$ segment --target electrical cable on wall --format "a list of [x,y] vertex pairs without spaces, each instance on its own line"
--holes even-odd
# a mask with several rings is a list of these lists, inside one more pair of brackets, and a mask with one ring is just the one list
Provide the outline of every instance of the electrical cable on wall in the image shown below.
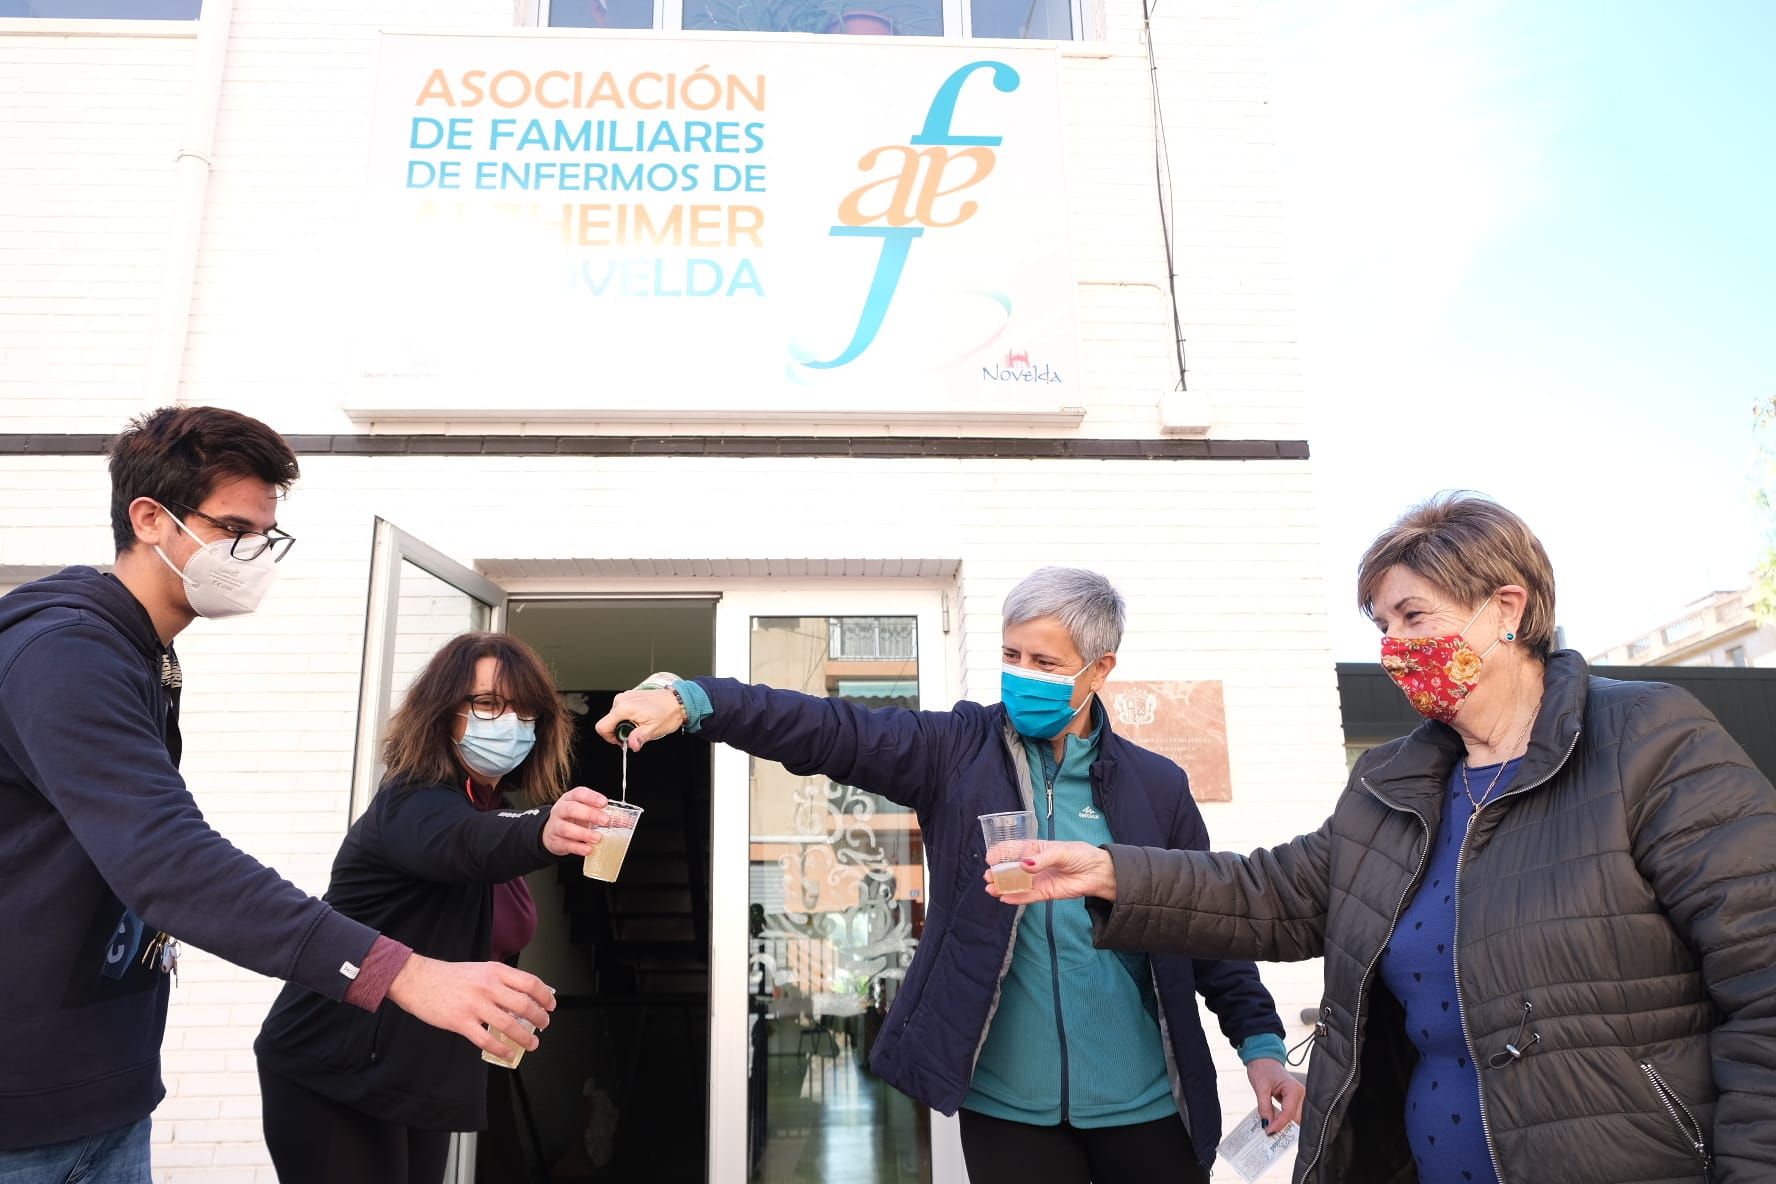
[[1158,71],[1151,20],[1158,1],[1143,0],[1143,33],[1148,58],[1154,120],[1155,150],[1155,176],[1165,257],[1178,372],[1177,391],[1187,391],[1185,345],[1176,286],[1177,278],[1172,228],[1174,217],[1172,203],[1174,191],[1158,76]]

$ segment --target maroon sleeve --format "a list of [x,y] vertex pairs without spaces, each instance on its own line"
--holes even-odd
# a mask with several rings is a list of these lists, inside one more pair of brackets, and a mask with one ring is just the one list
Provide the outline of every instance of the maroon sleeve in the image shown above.
[[344,1002],[372,1012],[378,1010],[385,999],[392,983],[413,953],[411,948],[386,936],[378,935],[359,968],[358,974],[344,995]]

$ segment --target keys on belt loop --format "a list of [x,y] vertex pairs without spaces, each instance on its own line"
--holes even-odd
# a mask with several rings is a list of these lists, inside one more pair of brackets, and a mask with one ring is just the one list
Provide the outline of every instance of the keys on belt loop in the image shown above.
[[145,947],[140,963],[172,977],[174,985],[177,985],[177,974],[179,958],[181,953],[180,943],[165,931],[160,931]]

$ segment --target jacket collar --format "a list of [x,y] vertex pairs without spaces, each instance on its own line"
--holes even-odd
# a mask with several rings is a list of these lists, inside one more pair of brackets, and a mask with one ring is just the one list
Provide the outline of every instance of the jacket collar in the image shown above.
[[1045,779],[1051,772],[1057,777],[1069,771],[1089,777],[1089,770],[1096,765],[1101,754],[1101,741],[1107,722],[1107,714],[1095,696],[1087,705],[1092,713],[1092,728],[1084,738],[1068,734],[1063,744],[1063,757],[1057,762],[1053,754],[1052,741],[1025,736],[1019,736],[1028,754],[1033,754],[1036,762],[1033,768],[1040,768]]
[[[1095,790],[1101,792],[1109,785],[1117,766],[1119,751],[1129,743],[1114,732],[1109,712],[1099,696],[1094,695],[1092,702],[1096,723],[1092,734],[1097,744],[1096,758],[1089,767],[1088,776]],[[1023,738],[1011,724],[1009,715],[1002,703],[994,705],[1002,737],[1026,806],[1033,808],[1033,776]]]
[[[1575,650],[1559,650],[1550,655],[1545,669],[1543,699],[1521,764],[1513,779],[1513,786],[1535,787],[1553,776],[1573,750],[1581,729],[1589,686],[1589,670],[1584,658]],[[1428,719],[1407,736],[1384,762],[1364,773],[1363,782],[1377,793],[1403,807],[1432,816],[1438,812],[1446,780],[1466,751],[1460,735],[1450,726]]]

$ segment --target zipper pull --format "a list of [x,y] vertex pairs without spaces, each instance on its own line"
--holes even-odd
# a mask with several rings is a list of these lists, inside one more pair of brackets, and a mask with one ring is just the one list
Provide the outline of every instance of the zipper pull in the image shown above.
[[1307,1060],[1307,1050],[1317,1042],[1326,1038],[1329,1034],[1329,1022],[1332,1010],[1329,1004],[1323,1007],[1319,1018],[1308,1035],[1295,1046],[1287,1050],[1286,1063],[1292,1067],[1297,1067]]
[[[1052,821],[1054,814],[1054,782],[1051,778],[1046,784],[1047,806],[1047,817]],[[1051,838],[1052,836],[1052,826],[1051,828]]]

